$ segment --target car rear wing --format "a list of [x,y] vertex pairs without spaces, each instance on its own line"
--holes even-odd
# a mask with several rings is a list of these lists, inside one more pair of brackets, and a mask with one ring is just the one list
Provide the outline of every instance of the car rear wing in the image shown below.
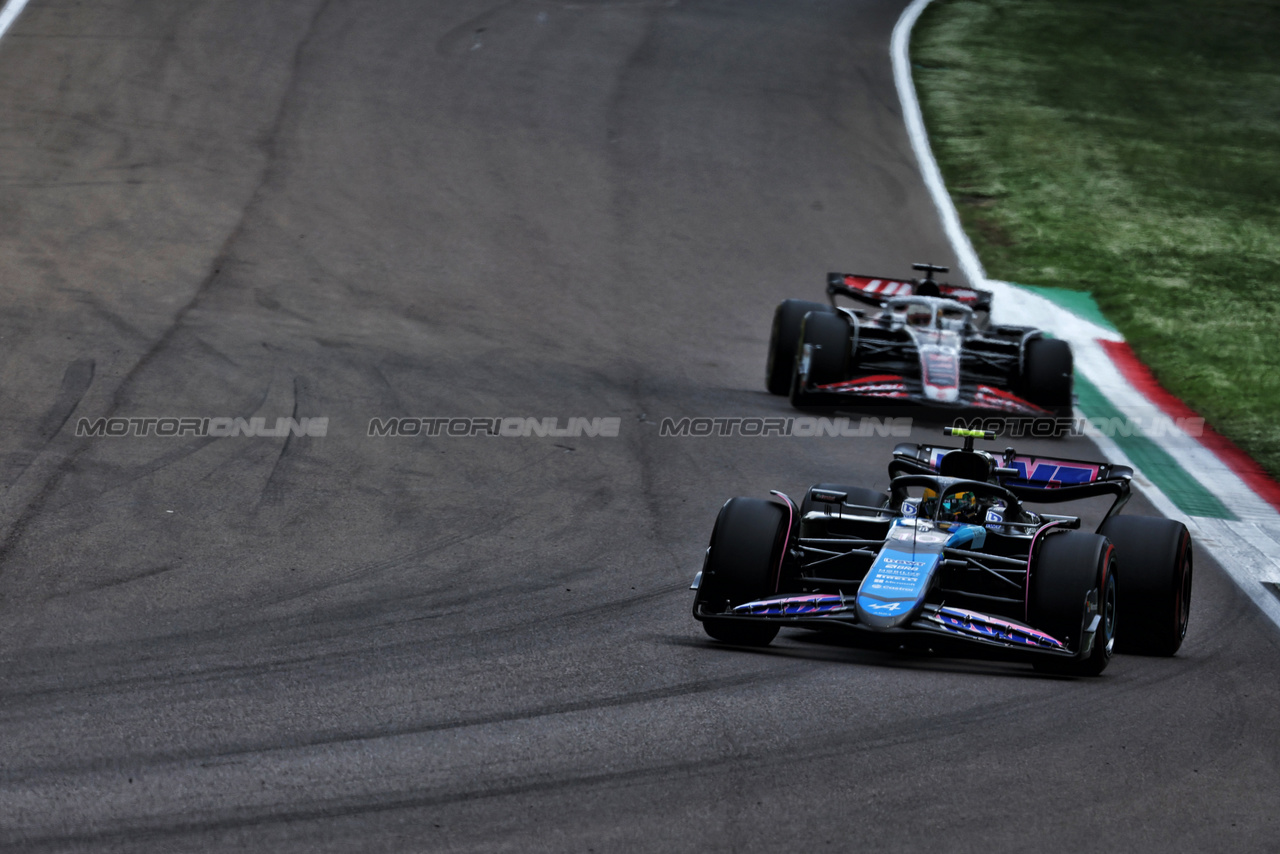
[[[916,294],[921,281],[917,279],[903,280],[854,274],[828,272],[827,292],[830,297],[843,296],[861,302],[883,307],[888,299]],[[977,311],[990,311],[992,292],[944,283],[937,283],[938,296],[955,300]]]
[[[995,480],[1021,500],[1036,503],[1058,503],[1105,495],[1115,496],[1115,501],[1106,516],[1114,515],[1127,501],[1131,492],[1132,467],[1109,463],[1016,453],[1008,450],[1002,455],[992,455],[996,460]],[[952,447],[903,443],[896,446],[889,470],[891,478],[902,474],[939,473],[942,456],[950,451],[963,449]]]
[[[1002,468],[1013,471],[1001,472],[1000,482],[1006,486],[1014,485],[1050,489],[1089,484],[1108,480],[1129,481],[1134,473],[1131,467],[1111,463],[1070,459],[1056,456],[1039,456],[1007,452],[1003,455],[993,455]],[[894,457],[910,459],[925,464],[929,471],[936,472],[943,456],[949,451],[962,449],[957,447],[902,443],[895,447]]]

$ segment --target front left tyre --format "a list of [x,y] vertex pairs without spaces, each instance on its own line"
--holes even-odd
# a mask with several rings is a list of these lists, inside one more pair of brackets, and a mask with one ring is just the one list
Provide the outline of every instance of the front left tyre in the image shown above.
[[1059,339],[1035,338],[1026,343],[1021,381],[1021,394],[1030,402],[1053,412],[1057,416],[1070,417],[1073,409],[1073,355],[1068,342]]
[[[754,498],[738,497],[730,500],[722,507],[713,530],[710,546],[695,600],[695,612],[725,613],[733,607],[777,592],[779,569],[789,533],[790,512],[777,502]],[[780,628],[775,624],[742,619],[704,616],[701,621],[707,634],[720,641],[741,645],[764,646],[773,640]]]
[[[1106,668],[1113,654],[1117,622],[1117,582],[1115,548],[1104,536],[1073,531],[1048,535],[1040,546],[1027,586],[1027,615],[1031,625],[1064,643],[1075,652],[1074,658],[1056,657],[1037,658],[1034,663],[1037,670],[1067,675],[1097,676]],[[1090,637],[1088,631],[1096,616],[1101,616],[1096,629]]]

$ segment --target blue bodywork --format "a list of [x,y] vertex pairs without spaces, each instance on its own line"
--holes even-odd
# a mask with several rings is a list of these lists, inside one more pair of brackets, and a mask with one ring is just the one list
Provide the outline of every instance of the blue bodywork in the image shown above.
[[935,574],[942,560],[944,547],[980,549],[985,541],[986,529],[982,526],[953,523],[945,530],[928,520],[906,517],[893,520],[886,542],[859,587],[856,599],[856,612],[859,622],[874,628],[892,628],[907,625],[917,616]]
[[987,531],[983,526],[955,523],[939,525],[928,520],[906,517],[893,520],[885,543],[853,596],[818,594],[770,597],[736,606],[732,612],[746,616],[780,616],[829,615],[854,612],[858,622],[870,628],[887,629],[908,626],[919,616],[926,594],[943,559],[944,547],[979,549],[984,545]]

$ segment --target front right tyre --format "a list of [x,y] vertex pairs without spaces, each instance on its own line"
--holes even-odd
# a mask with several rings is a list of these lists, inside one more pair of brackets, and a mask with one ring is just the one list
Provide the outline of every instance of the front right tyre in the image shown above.
[[[725,613],[733,607],[777,592],[780,565],[789,534],[790,512],[777,502],[737,496],[722,507],[713,530],[709,551],[695,600],[695,611]],[[771,642],[780,628],[775,623],[704,615],[701,621],[706,632],[714,639],[733,644],[763,646]]]
[[[808,374],[808,382],[815,385],[822,385],[839,382],[847,378],[851,346],[851,332],[849,324],[840,314],[811,312],[803,320],[800,336],[800,347],[808,346],[810,351]],[[803,403],[803,392],[797,364],[791,382],[791,403],[799,408]]]
[[766,384],[769,392],[776,395],[787,395],[790,389],[793,370],[800,340],[802,322],[808,312],[835,313],[831,306],[821,303],[803,300],[789,299],[779,304],[775,311],[771,331],[766,370]]

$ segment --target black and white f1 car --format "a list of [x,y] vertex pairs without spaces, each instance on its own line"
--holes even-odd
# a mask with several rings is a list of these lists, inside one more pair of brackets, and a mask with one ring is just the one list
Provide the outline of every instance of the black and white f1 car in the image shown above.
[[[889,491],[833,484],[814,485],[799,505],[778,491],[770,499],[732,498],[720,510],[695,588],[693,615],[713,638],[734,644],[767,645],[782,627],[839,628],[902,643],[924,641],[929,647],[976,645],[1028,659],[1040,670],[1076,675],[1097,675],[1107,666],[1114,650],[1172,656],[1181,646],[1188,624],[1192,576],[1192,539],[1183,523],[1163,518],[1117,515],[1129,498],[1132,470],[1120,465],[1022,455],[1009,448],[1000,456],[974,448],[974,438],[995,438],[991,432],[946,428],[946,434],[964,437],[964,448],[899,444],[889,465]],[[1095,534],[1082,531],[1079,517],[1032,512],[1023,503],[1056,503],[1107,495],[1114,498]]]
[[[926,264],[913,264],[925,277],[906,281],[830,272],[827,287],[830,304],[786,299],[775,310],[767,364],[767,389],[774,394],[789,394],[795,406],[894,404],[920,404],[940,409],[990,412],[1025,418],[1071,417],[1073,402],[1073,359],[1070,346],[1033,328],[990,324],[991,292],[936,282],[932,276],[949,268]],[[836,305],[838,296],[854,301],[853,307]]]

